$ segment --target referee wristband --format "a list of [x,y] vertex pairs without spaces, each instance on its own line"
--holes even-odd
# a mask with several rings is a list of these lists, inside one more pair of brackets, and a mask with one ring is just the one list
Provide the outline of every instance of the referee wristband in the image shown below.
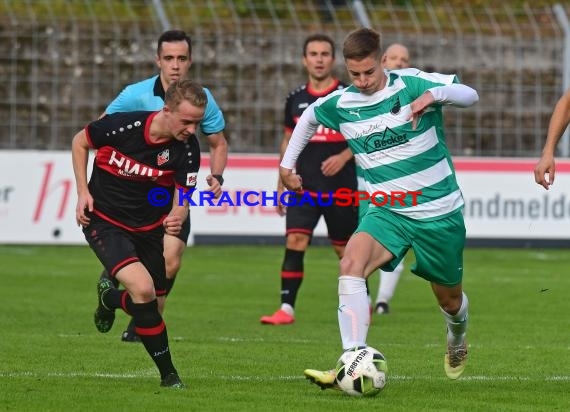
[[224,179],[222,175],[218,174],[215,174],[211,176],[216,179],[219,183],[221,187],[222,186],[224,182]]

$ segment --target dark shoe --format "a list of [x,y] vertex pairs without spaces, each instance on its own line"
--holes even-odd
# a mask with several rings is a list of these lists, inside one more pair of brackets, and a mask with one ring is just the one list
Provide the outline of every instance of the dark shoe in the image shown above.
[[387,314],[390,312],[388,303],[382,302],[378,302],[375,307],[375,313],[380,314]]
[[177,373],[170,373],[161,380],[160,386],[163,387],[168,387],[178,389],[183,389],[186,387],[185,386],[180,379]]
[[119,282],[115,277],[111,277],[107,271],[108,270],[103,270],[103,271],[100,276],[100,280],[106,279],[110,280],[113,284],[115,288],[118,288],[119,286]]
[[97,308],[94,314],[94,322],[96,327],[99,332],[104,333],[109,332],[113,325],[115,318],[115,310],[107,308],[104,304],[102,298],[105,293],[114,288],[113,284],[111,280],[105,278],[101,278],[97,284],[98,304]]
[[126,330],[122,333],[121,340],[124,342],[129,342],[136,343],[141,342],[140,336],[135,332],[135,327],[133,319],[132,318]]

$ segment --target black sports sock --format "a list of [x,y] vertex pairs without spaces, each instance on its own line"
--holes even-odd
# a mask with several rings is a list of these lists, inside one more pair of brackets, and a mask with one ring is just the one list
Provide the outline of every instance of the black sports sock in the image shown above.
[[166,327],[162,318],[158,311],[157,299],[147,303],[132,303],[128,306],[132,307],[132,313],[136,328],[135,329],[147,351],[155,363],[159,371],[162,379],[170,373],[177,373],[172,361],[169,347],[167,331]]
[[111,288],[102,295],[102,300],[104,305],[109,309],[115,309],[122,308],[122,299],[123,293],[128,293],[124,290],[120,290],[113,288]]
[[281,271],[281,303],[285,303],[294,307],[297,295],[303,280],[304,274],[304,251],[297,251],[289,249],[286,249]]

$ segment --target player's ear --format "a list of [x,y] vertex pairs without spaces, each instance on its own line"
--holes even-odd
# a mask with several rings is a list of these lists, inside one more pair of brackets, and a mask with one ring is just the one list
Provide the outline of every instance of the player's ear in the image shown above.
[[160,69],[161,66],[160,61],[160,57],[159,55],[155,55],[155,62],[158,68]]

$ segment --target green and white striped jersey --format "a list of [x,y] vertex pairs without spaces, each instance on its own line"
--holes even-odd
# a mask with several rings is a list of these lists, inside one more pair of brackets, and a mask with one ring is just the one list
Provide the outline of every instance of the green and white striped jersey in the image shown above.
[[[352,85],[320,99],[314,105],[315,118],[322,125],[341,132],[353,153],[366,191],[371,194],[378,192],[389,195],[396,192],[422,192],[416,197],[414,206],[412,195],[406,196],[403,203],[391,199],[383,206],[410,218],[420,220],[433,220],[441,218],[463,207],[463,198],[457,182],[449,151],[445,142],[441,104],[431,104],[417,122],[417,129],[412,129],[410,104],[429,89],[458,82],[457,76],[423,72],[417,69],[403,69],[386,72],[388,79],[385,88],[371,95],[362,94]],[[382,202],[385,197],[379,196],[377,201]]]

